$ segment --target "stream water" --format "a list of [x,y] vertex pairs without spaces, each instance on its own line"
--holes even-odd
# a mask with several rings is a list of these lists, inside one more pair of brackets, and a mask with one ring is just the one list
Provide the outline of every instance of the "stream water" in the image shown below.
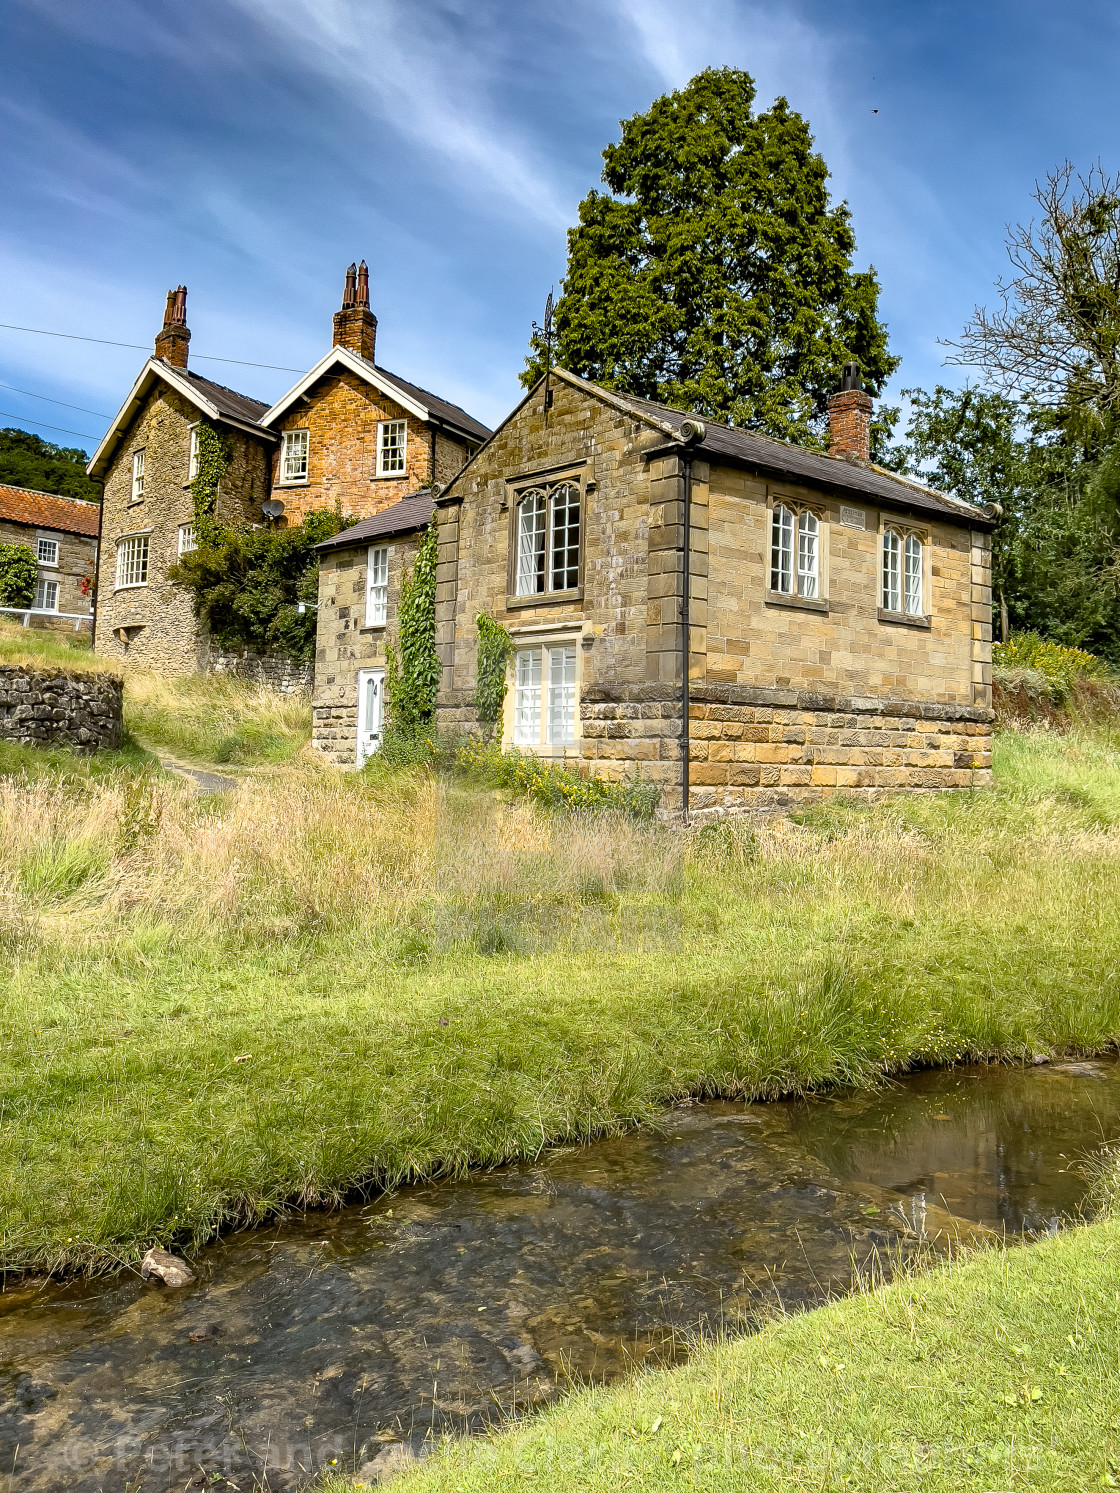
[[1120,1064],[1093,1060],[1033,1068],[975,1067],[918,1074],[877,1093],[768,1104],[708,1103],[669,1111],[661,1126],[455,1182],[412,1187],[376,1202],[233,1237],[194,1260],[199,1282],[177,1291],[128,1276],[91,1282],[18,1282],[0,1297],[0,1476],[27,1490],[155,1490],[229,1479],[244,1492],[259,1482],[287,1491],[327,1465],[363,1466],[399,1443],[421,1453],[441,1432],[467,1432],[516,1407],[546,1403],[578,1379],[614,1379],[642,1360],[673,1361],[701,1331],[746,1328],[764,1304],[804,1307],[851,1285],[854,1270],[954,1232],[954,1218],[1017,1235],[1052,1230],[1077,1210],[1088,1185],[1077,1163],[1120,1134]]

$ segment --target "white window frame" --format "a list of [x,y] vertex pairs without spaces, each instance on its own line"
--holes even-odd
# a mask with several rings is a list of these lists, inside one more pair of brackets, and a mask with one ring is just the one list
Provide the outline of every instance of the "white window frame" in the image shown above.
[[406,475],[407,463],[408,419],[378,421],[377,446],[377,476],[402,478]]
[[130,502],[135,503],[143,500],[145,484],[145,462],[146,450],[142,448],[133,453],[132,462],[132,477]]
[[190,427],[190,433],[188,464],[188,483],[193,483],[198,474],[199,452],[199,426],[196,424]]
[[927,541],[920,533],[893,524],[885,526],[882,533],[880,571],[880,604],[882,610],[897,616],[924,617],[926,588],[925,569]]
[[517,639],[512,662],[511,713],[510,728],[513,745],[541,755],[561,753],[576,747],[579,739],[580,638],[569,634],[561,637],[539,638],[530,636]]
[[[356,765],[360,768],[380,746],[384,725],[385,669],[366,669],[359,671],[357,681],[356,742]],[[371,686],[376,691],[371,699],[370,694]],[[374,713],[372,722],[370,718],[371,707]]]
[[197,543],[195,524],[191,521],[178,526],[177,547],[177,553],[179,557],[196,549]]
[[[117,542],[115,590],[143,588],[148,585],[150,554],[150,533],[122,536]],[[128,574],[138,578],[124,579]]]
[[773,594],[809,600],[821,600],[821,573],[822,525],[819,515],[808,507],[784,500],[777,500],[771,510],[770,527],[770,589]]
[[513,556],[512,595],[518,598],[547,595],[566,596],[579,592],[582,576],[583,496],[580,478],[568,476],[551,481],[523,486],[516,490],[513,508]]
[[370,545],[367,554],[367,573],[365,627],[381,627],[386,625],[388,606],[388,577],[389,545]]
[[308,485],[309,479],[310,433],[308,427],[283,431],[281,440],[279,486]]
[[31,610],[46,613],[56,613],[59,609],[58,604],[59,580],[43,576],[38,576],[35,593]]
[[44,537],[36,537],[36,552],[38,564],[50,568],[58,568],[59,564],[60,541]]

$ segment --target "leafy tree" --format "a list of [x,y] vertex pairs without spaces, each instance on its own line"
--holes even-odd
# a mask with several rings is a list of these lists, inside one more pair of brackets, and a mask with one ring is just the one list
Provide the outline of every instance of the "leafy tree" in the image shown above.
[[[353,521],[336,512],[324,510],[308,514],[302,524],[273,529],[255,529],[243,524],[227,526],[208,521],[200,528],[198,548],[183,555],[169,572],[169,579],[191,591],[194,613],[218,643],[226,647],[245,647],[259,652],[278,650],[301,662],[314,656],[315,622],[319,564],[313,546],[339,532]],[[305,603],[304,614],[299,614],[299,603]]]
[[1010,229],[1006,248],[1014,273],[996,282],[1001,304],[994,310],[978,306],[948,361],[981,369],[995,391],[1054,412],[1074,437],[1094,443],[1114,439],[1120,427],[1120,176],[1107,176],[1099,166],[1081,176],[1068,161],[1034,188],[1042,220]]
[[0,543],[0,606],[26,608],[32,606],[38,575],[38,564],[29,547],[16,544]]
[[84,469],[88,459],[87,453],[81,449],[56,446],[21,428],[0,428],[0,483],[99,502],[101,498],[101,484],[86,477]]
[[[879,287],[874,270],[853,271],[854,238],[847,204],[830,205],[827,164],[816,151],[806,121],[779,98],[767,112],[753,113],[755,87],[748,73],[728,68],[700,72],[684,89],[658,98],[647,112],[622,122],[622,139],[603,150],[605,193],[593,189],[579,206],[579,225],[568,233],[568,266],[554,320],[558,363],[603,385],[799,442],[822,443],[827,401],[847,360],[859,361],[866,383],[876,391],[897,366],[877,313]],[[543,369],[543,342],[537,334],[522,382],[531,386]]]

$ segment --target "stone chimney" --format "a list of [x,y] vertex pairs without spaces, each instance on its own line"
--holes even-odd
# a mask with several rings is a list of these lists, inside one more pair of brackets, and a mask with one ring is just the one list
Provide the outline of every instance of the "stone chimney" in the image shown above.
[[873,401],[862,388],[858,363],[850,362],[844,365],[840,390],[829,397],[828,405],[830,454],[852,460],[870,461],[870,426]]
[[374,362],[377,321],[369,308],[368,268],[364,259],[359,266],[351,264],[346,273],[342,308],[333,316],[334,345],[345,347],[370,362]]
[[176,367],[187,368],[189,343],[191,334],[186,324],[186,304],[187,288],[182,285],[168,292],[163,327],[155,339],[154,352],[156,358],[160,358]]

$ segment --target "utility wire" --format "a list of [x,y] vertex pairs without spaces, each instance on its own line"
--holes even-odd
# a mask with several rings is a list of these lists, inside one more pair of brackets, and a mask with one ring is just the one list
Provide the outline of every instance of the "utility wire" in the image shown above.
[[24,395],[80,412],[89,413],[99,418],[110,419],[113,417],[102,412],[91,411],[82,407],[73,406],[64,402],[11,386],[0,383],[0,387],[13,392],[17,392]]
[[83,439],[100,442],[102,437],[53,426],[42,422],[37,422],[21,415],[17,415],[7,412],[0,411],[0,418],[10,418],[28,424],[54,431],[58,433],[64,433],[78,436]]
[[[87,342],[133,349],[148,352],[147,345],[132,344],[71,334],[0,323],[0,328]],[[191,356],[198,359],[280,371],[297,372],[304,373],[305,369],[290,368],[283,365],[267,365],[245,360],[238,360],[193,352]]]

